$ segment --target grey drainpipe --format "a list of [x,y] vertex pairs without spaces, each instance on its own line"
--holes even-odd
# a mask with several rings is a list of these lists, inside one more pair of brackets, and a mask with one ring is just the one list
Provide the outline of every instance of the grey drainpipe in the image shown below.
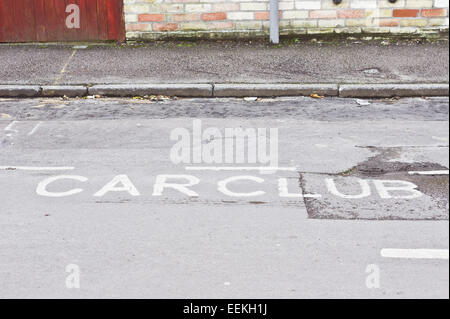
[[274,44],[278,44],[279,42],[279,4],[278,0],[270,0],[270,42]]

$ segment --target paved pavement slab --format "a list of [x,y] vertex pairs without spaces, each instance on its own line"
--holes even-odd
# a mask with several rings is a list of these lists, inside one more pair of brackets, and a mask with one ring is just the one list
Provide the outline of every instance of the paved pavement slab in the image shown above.
[[356,43],[330,43],[314,44],[310,43],[288,44],[278,47],[257,43],[206,43],[202,42],[186,45],[186,43],[157,43],[142,47],[127,47],[123,48],[94,46],[84,50],[58,46],[0,46],[0,84],[38,84],[43,85],[66,84],[112,84],[147,83],[351,83],[448,83],[449,59],[448,45],[444,43],[424,44],[415,44],[410,42],[382,45],[376,42],[368,44],[357,41]]

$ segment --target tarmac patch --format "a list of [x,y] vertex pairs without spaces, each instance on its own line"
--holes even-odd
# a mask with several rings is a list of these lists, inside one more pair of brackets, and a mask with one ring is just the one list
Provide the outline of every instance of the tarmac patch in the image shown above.
[[409,171],[424,171],[447,170],[449,169],[437,163],[406,163],[389,160],[397,157],[402,150],[401,148],[370,148],[377,154],[366,161],[341,174],[333,175],[305,173],[301,174],[300,183],[304,193],[313,193],[322,194],[321,198],[304,198],[309,218],[315,219],[335,219],[398,220],[449,220],[449,175],[410,175]]

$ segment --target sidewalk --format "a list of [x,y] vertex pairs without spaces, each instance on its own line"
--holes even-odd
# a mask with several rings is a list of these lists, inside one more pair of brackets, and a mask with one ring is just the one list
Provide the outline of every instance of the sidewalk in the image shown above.
[[[341,85],[358,84],[353,89],[361,90],[360,84],[368,91],[363,95],[371,95],[370,91],[397,87],[406,84],[424,85],[433,91],[439,88],[439,95],[448,95],[448,84],[449,60],[448,43],[434,44],[399,44],[383,45],[379,43],[324,44],[312,43],[287,44],[277,47],[262,44],[234,43],[164,43],[152,44],[142,47],[129,47],[95,46],[84,49],[75,49],[71,46],[0,46],[0,85],[4,86],[0,94],[5,96],[6,85],[31,85],[42,94],[42,86],[67,85],[83,85],[76,88],[76,95],[89,93],[87,88],[100,84],[126,85],[108,87],[92,92],[107,95],[124,95],[141,94],[146,92],[163,93],[182,93],[191,90],[193,96],[207,96],[221,85],[226,84],[222,95],[230,97],[238,88],[243,96],[264,89],[267,95],[278,95],[277,90],[283,88],[285,95],[305,95],[312,91],[326,95],[337,95]],[[61,95],[60,87],[47,90],[48,95]],[[421,88],[409,85],[407,96]],[[70,97],[75,91],[66,91]],[[429,86],[429,84],[440,84],[440,86]],[[129,94],[123,94],[127,89]]]

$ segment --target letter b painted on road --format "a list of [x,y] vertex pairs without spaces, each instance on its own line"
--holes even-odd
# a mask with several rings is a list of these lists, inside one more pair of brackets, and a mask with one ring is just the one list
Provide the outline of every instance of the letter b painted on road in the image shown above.
[[420,197],[424,194],[417,190],[417,185],[407,181],[397,180],[374,180],[373,182],[379,194],[382,199],[389,199],[393,198],[402,199],[412,199]]

